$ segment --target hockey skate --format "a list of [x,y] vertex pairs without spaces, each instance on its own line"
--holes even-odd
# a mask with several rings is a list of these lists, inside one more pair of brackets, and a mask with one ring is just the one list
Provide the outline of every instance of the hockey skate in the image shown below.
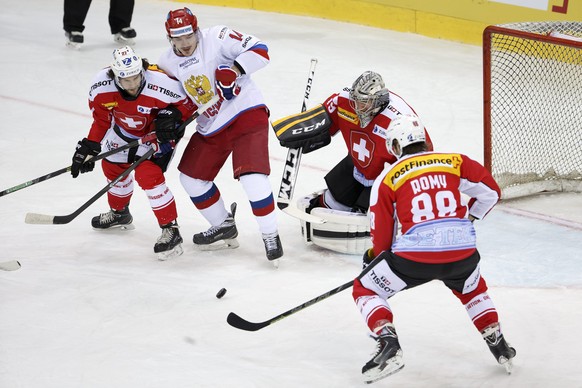
[[114,41],[118,43],[123,44],[131,45],[135,44],[135,39],[137,35],[136,31],[131,27],[126,27],[122,29],[121,30],[121,31],[115,34],[114,35]]
[[154,246],[154,252],[157,253],[158,260],[164,261],[181,255],[183,251],[181,244],[183,240],[179,232],[179,227],[176,221],[162,226],[162,233]]
[[229,248],[232,249],[239,247],[239,244],[236,238],[238,234],[235,221],[234,219],[236,211],[236,203],[231,204],[231,211],[225,220],[219,225],[210,227],[207,231],[195,234],[193,237],[193,243],[201,250],[209,251]]
[[92,226],[94,229],[103,230],[113,228],[119,228],[123,230],[131,230],[135,228],[132,224],[133,218],[129,211],[127,206],[119,211],[112,209],[110,211],[101,214],[92,218]]
[[363,366],[362,371],[365,383],[369,384],[396,373],[401,370],[404,366],[402,349],[400,347],[396,332],[393,323],[386,322],[379,333],[376,339],[377,343],[377,350],[372,359]]
[[84,42],[84,37],[82,33],[77,31],[73,31],[71,32],[65,32],[66,40],[66,46],[75,49],[80,49],[81,46]]
[[264,243],[267,259],[272,262],[275,267],[278,268],[278,259],[283,256],[283,250],[282,246],[278,232],[275,232],[270,234],[263,234],[262,237]]
[[481,333],[488,346],[498,363],[505,367],[506,373],[511,374],[513,366],[512,361],[516,354],[516,350],[507,343],[501,331],[498,323],[486,327]]

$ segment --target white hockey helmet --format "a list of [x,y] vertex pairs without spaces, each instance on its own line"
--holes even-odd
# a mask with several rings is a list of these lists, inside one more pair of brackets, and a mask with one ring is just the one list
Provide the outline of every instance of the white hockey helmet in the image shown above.
[[360,123],[360,127],[365,128],[377,114],[387,106],[390,100],[390,95],[380,74],[370,71],[366,71],[355,80],[349,93],[350,105],[354,110],[358,116]]
[[425,142],[426,138],[424,126],[418,117],[414,115],[400,115],[391,121],[387,129],[386,145],[388,152],[399,158],[402,156],[402,151],[406,146],[417,143]]
[[143,73],[143,62],[141,57],[135,53],[133,49],[128,46],[124,46],[113,51],[113,60],[110,66],[115,78],[116,84],[121,87],[118,79],[131,77]]

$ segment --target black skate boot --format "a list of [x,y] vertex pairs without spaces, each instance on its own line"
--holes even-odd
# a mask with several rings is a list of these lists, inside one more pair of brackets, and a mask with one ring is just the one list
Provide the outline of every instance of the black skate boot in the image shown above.
[[84,42],[84,37],[82,33],[83,32],[76,31],[72,31],[70,32],[65,32],[66,40],[66,46],[75,49],[79,49]]
[[514,358],[516,354],[516,350],[507,343],[500,329],[500,325],[497,323],[486,327],[481,333],[488,346],[498,363],[504,366],[508,374],[511,374],[512,368],[512,358]]
[[267,259],[274,262],[275,267],[278,267],[278,259],[283,256],[283,250],[282,246],[278,232],[276,232],[269,234],[263,234],[262,237],[264,243]]
[[135,228],[132,224],[133,218],[129,211],[127,206],[121,210],[116,210],[112,209],[108,212],[101,214],[92,218],[92,227],[96,229],[102,230],[111,228],[118,227],[124,230],[130,230]]
[[239,246],[237,239],[238,233],[234,219],[236,211],[236,203],[231,204],[231,211],[225,220],[219,225],[210,227],[207,231],[195,234],[193,237],[193,242],[202,250],[215,250],[229,248],[233,249]]
[[326,208],[324,201],[324,194],[322,193],[310,199],[308,207],[305,210],[306,213],[310,214],[313,209],[317,207],[322,207]]
[[114,41],[118,43],[132,45],[135,43],[135,39],[137,35],[136,31],[131,27],[126,27],[121,29],[121,31],[115,34],[114,35]]
[[183,251],[181,244],[183,240],[179,232],[179,227],[176,221],[170,223],[162,226],[162,233],[154,246],[154,252],[158,254],[158,259],[162,261],[170,259],[181,255]]
[[372,359],[363,366],[362,371],[365,383],[369,384],[393,374],[401,370],[404,366],[402,349],[400,347],[396,332],[393,324],[386,321],[381,329],[377,338],[377,350]]

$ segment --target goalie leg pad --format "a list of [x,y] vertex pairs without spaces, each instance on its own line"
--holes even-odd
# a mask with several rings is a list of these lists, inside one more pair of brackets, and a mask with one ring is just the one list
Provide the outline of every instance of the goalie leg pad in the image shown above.
[[312,214],[327,220],[327,222],[322,224],[308,224],[311,242],[315,245],[341,253],[361,255],[364,251],[372,247],[372,243],[370,237],[370,227],[367,215],[324,208],[314,208],[311,213]]
[[[318,197],[323,194],[325,190],[320,190],[309,195],[305,196],[297,201],[297,205],[298,209],[302,211],[307,212],[307,210],[310,206],[312,200]],[[311,223],[304,220],[300,219],[301,228],[301,232],[303,239],[306,244],[311,244]]]

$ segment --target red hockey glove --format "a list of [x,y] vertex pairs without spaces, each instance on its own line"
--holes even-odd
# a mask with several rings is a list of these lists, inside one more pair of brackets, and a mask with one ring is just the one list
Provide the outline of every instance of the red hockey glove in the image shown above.
[[225,100],[230,100],[237,96],[240,92],[241,88],[236,82],[238,75],[232,68],[226,65],[219,65],[215,72],[215,76],[217,89],[218,94]]

